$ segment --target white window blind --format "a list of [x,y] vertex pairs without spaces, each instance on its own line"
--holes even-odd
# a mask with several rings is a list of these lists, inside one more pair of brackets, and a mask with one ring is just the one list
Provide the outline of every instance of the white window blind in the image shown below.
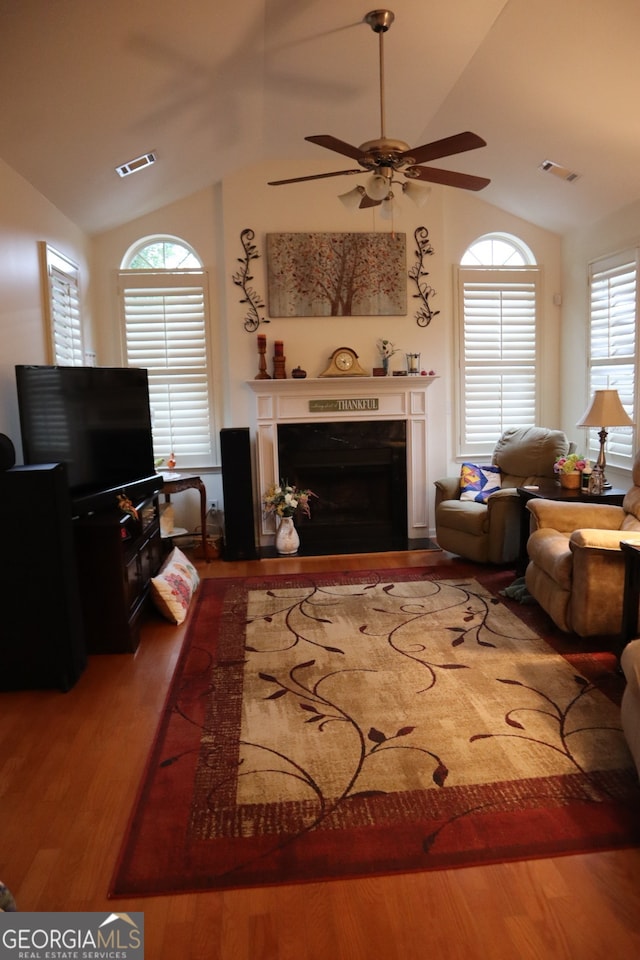
[[124,321],[127,364],[145,368],[148,372],[155,458],[167,459],[173,452],[179,468],[205,466],[212,464],[212,419],[209,400],[209,362],[206,331],[208,313],[206,275],[201,271],[186,271],[179,273],[134,270],[121,272],[120,277],[120,290]]
[[537,372],[536,326],[539,273],[536,268],[460,269],[458,275],[458,293],[462,316],[459,353],[461,367],[460,386],[460,452],[466,455],[489,455],[504,430],[511,426],[527,426],[536,424],[537,406],[536,392]]
[[[637,344],[636,326],[637,306],[637,251],[628,252],[592,263],[589,270],[590,302],[589,372],[590,396],[596,389],[616,389],[629,416],[635,421],[635,405],[636,384],[635,379]],[[607,462],[617,466],[630,467],[634,450],[634,428],[603,424],[608,429]],[[592,428],[589,432],[589,453],[595,460],[599,450],[598,430]]]
[[84,359],[80,304],[79,281],[79,269],[77,265],[42,241],[40,245],[41,267],[46,278],[45,289],[45,318],[48,330],[52,362],[57,365],[72,366],[83,365]]

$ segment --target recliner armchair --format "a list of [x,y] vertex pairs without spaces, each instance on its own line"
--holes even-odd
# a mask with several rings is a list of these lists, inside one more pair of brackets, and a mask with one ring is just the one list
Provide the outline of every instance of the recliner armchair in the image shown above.
[[471,560],[482,563],[504,564],[515,561],[519,554],[521,506],[516,487],[536,484],[555,477],[553,466],[557,458],[570,452],[572,445],[562,431],[538,427],[507,429],[498,442],[491,457],[491,464],[501,469],[501,488],[489,496],[486,503],[460,499],[460,477],[448,477],[436,481],[435,512],[436,539],[442,549]]
[[560,629],[583,637],[601,635],[617,635],[621,633],[625,562],[620,546],[621,541],[640,542],[640,451],[635,458],[632,475],[633,485],[626,494],[622,506],[584,502],[560,502],[538,499],[529,501],[526,506],[534,518],[535,527],[527,542],[529,561],[524,575],[527,590],[549,615]]

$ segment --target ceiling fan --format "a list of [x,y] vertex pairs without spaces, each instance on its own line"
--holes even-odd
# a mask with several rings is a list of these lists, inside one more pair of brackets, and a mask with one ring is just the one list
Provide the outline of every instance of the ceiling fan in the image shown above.
[[412,184],[393,180],[394,173],[400,173],[411,180],[427,181],[474,191],[481,190],[490,183],[489,179],[430,166],[426,167],[419,164],[485,146],[486,142],[481,137],[469,131],[413,148],[403,141],[387,138],[385,132],[384,83],[384,58],[383,37],[395,19],[393,12],[389,10],[374,10],[365,15],[364,20],[379,37],[380,124],[381,128],[380,138],[365,142],[357,147],[330,135],[317,135],[306,137],[308,141],[353,159],[359,163],[360,169],[351,169],[268,182],[271,186],[347,175],[360,174],[365,170],[373,174],[365,187],[355,188],[361,196],[359,207],[375,206],[392,198],[391,183],[402,183],[403,192]]

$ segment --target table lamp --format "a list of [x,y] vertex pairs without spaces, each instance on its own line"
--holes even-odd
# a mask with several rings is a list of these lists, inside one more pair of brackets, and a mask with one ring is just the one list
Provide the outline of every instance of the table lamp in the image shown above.
[[607,437],[607,427],[618,426],[633,426],[634,424],[623,407],[617,389],[604,389],[595,391],[589,406],[575,426],[600,427],[599,435],[600,447],[596,464],[602,471],[605,489],[611,487],[611,483],[606,480],[605,470],[606,468],[605,445]]

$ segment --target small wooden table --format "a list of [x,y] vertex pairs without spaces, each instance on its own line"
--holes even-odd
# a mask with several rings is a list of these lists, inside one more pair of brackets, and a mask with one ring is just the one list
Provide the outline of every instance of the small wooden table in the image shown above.
[[519,555],[516,561],[516,576],[524,576],[528,562],[527,545],[530,529],[530,514],[526,507],[527,502],[532,499],[547,499],[565,502],[589,502],[622,505],[626,491],[615,488],[608,488],[601,494],[593,495],[579,489],[571,489],[563,488],[558,481],[550,480],[535,486],[525,486],[517,488],[517,492],[520,498],[520,536]]
[[162,493],[164,494],[165,502],[170,502],[171,495],[189,489],[198,489],[200,494],[201,540],[204,561],[209,561],[206,521],[207,509],[206,488],[200,476],[196,475],[167,472],[162,473],[163,481]]

